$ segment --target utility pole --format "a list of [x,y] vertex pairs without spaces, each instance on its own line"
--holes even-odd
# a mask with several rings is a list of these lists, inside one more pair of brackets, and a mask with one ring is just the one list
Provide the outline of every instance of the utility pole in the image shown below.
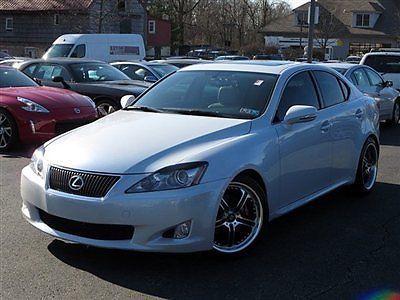
[[307,57],[307,61],[308,63],[312,63],[313,49],[314,37],[315,17],[315,8],[316,4],[314,3],[316,2],[315,0],[311,0],[310,8],[309,25],[308,40]]

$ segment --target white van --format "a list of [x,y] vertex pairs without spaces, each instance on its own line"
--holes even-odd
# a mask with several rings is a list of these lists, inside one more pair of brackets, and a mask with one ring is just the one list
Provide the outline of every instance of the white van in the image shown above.
[[48,58],[63,57],[82,58],[99,60],[107,62],[129,60],[142,60],[145,56],[145,49],[142,36],[138,34],[67,34],[61,36],[55,40],[53,44],[46,52],[43,56],[44,59]]

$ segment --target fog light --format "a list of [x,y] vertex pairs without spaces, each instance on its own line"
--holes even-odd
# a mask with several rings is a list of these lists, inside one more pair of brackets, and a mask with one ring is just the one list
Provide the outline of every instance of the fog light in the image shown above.
[[191,222],[192,221],[185,221],[187,222],[182,223],[175,227],[174,232],[173,238],[178,239],[182,239],[188,236],[190,232]]

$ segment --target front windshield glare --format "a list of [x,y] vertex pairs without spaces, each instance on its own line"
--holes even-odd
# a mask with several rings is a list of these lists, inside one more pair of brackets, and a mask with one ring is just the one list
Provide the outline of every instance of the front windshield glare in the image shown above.
[[133,107],[149,107],[163,111],[181,113],[222,117],[246,119],[252,119],[261,115],[265,109],[268,102],[278,76],[271,74],[231,71],[182,71],[174,74],[162,81],[144,95],[135,103]]
[[126,80],[131,79],[119,70],[114,67],[104,63],[85,63],[81,64],[77,63],[78,64],[72,64],[71,67],[74,77],[75,82],[90,82],[107,81]]
[[56,45],[52,45],[45,54],[44,57],[45,58],[65,57],[69,57],[68,56],[74,44],[54,44]]
[[0,88],[15,87],[23,87],[38,86],[38,84],[27,76],[21,72],[14,69],[8,68],[0,68]]

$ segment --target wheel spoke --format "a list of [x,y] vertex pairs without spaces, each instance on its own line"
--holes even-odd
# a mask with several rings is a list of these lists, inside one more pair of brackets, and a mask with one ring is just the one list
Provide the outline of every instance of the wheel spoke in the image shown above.
[[220,203],[220,207],[225,211],[228,211],[230,209],[228,204],[227,203],[224,198],[222,198]]
[[246,203],[247,201],[250,197],[248,193],[246,191],[242,190],[242,194],[237,204],[236,209],[237,211],[241,211]]
[[4,127],[3,130],[4,130],[4,134],[9,135],[7,136],[11,137],[12,131],[11,127]]
[[238,217],[236,220],[239,224],[249,227],[253,228],[256,224],[254,221],[246,218]]
[[219,218],[216,222],[216,226],[214,227],[219,228],[223,226],[224,226],[225,222],[225,221],[222,217],[220,220]]
[[228,244],[230,247],[234,245],[235,237],[235,226],[234,228],[233,224],[229,224],[228,230],[229,228],[228,235]]
[[1,125],[7,120],[5,116],[4,115],[0,115],[0,125]]
[[7,144],[7,140],[6,142],[5,136],[6,135],[2,134],[0,140],[0,145],[1,147],[5,147]]

